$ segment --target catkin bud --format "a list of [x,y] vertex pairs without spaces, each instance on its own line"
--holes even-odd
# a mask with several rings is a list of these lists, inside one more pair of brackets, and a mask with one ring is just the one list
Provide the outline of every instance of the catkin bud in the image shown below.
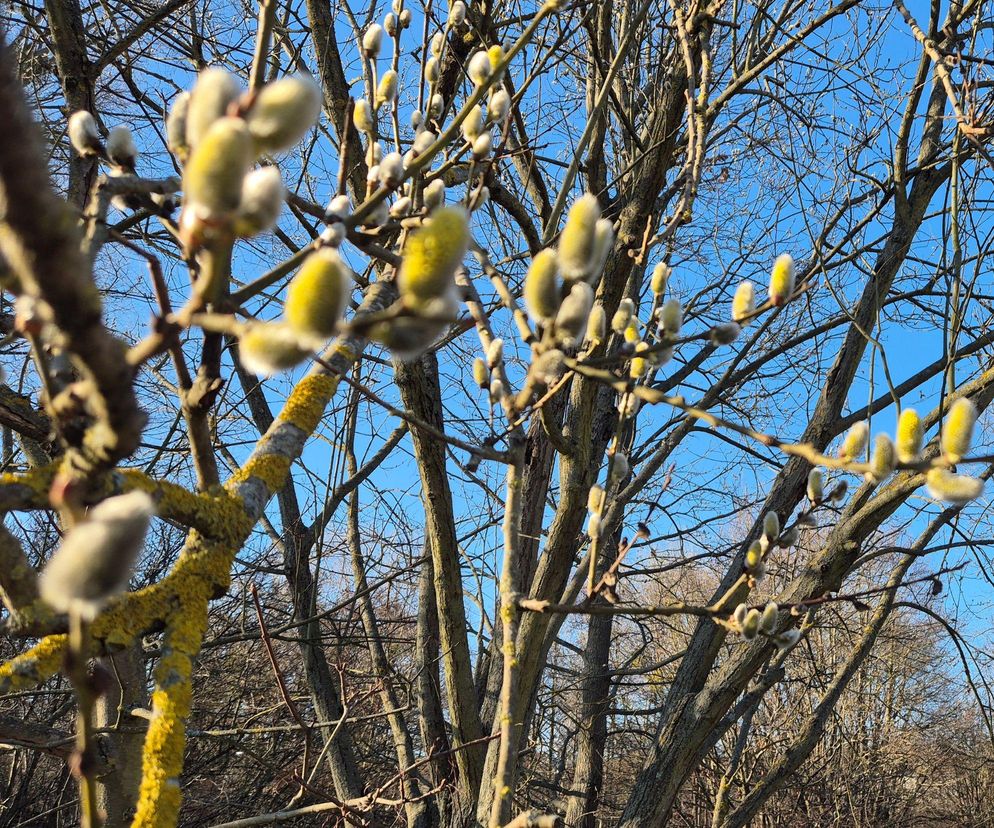
[[627,453],[616,449],[613,455],[613,462],[611,468],[611,476],[613,480],[622,481],[630,475],[630,465]]
[[430,45],[431,54],[437,57],[441,55],[445,44],[445,35],[440,30],[433,35]]
[[232,74],[219,67],[211,67],[201,72],[193,89],[186,115],[186,144],[191,150],[196,148],[214,123],[225,115],[229,106],[242,94],[241,86]]
[[640,321],[638,318],[633,316],[630,320],[623,333],[626,342],[633,345],[640,343],[642,341],[640,331]]
[[569,293],[562,302],[556,317],[555,325],[557,338],[566,347],[572,347],[579,343],[586,326],[593,304],[593,289],[585,282],[578,282],[573,285]]
[[760,622],[760,628],[763,633],[770,634],[774,632],[779,620],[779,610],[778,605],[774,602],[769,602],[763,610]]
[[869,425],[864,420],[856,423],[849,429],[839,453],[840,458],[847,460],[854,460],[864,453],[869,437]]
[[481,388],[485,388],[489,387],[490,377],[486,362],[481,358],[478,357],[474,359],[473,368],[473,374],[474,382]]
[[536,254],[525,276],[523,287],[523,299],[528,314],[537,322],[544,324],[555,317],[560,305],[558,278],[558,267],[556,251],[546,248]]
[[789,548],[795,545],[799,539],[800,535],[799,525],[795,524],[783,532],[781,534],[778,540],[778,545],[782,548]]
[[511,100],[509,93],[503,89],[499,89],[491,95],[488,105],[488,117],[496,124],[501,124],[506,118],[510,110]]
[[329,222],[340,222],[345,220],[349,215],[351,211],[351,207],[349,198],[345,193],[332,198],[325,210],[325,219]]
[[417,154],[421,154],[425,152],[435,143],[437,136],[435,133],[429,130],[423,130],[417,134],[412,144],[412,150]]
[[489,344],[486,351],[486,358],[488,367],[492,369],[502,362],[503,358],[503,353],[504,343],[502,338],[494,338]]
[[611,327],[614,332],[620,335],[624,333],[630,322],[634,313],[634,303],[631,298],[627,297],[621,300],[617,310],[612,317],[611,323]]
[[773,639],[774,643],[781,652],[788,650],[798,642],[801,636],[801,631],[795,628],[786,631],[778,635]]
[[947,459],[953,463],[959,462],[969,451],[971,445],[973,432],[977,417],[977,411],[974,405],[969,399],[962,397],[954,402],[948,411],[942,428],[941,443],[942,449]]
[[83,110],[78,110],[71,115],[68,122],[68,133],[70,141],[74,149],[80,156],[87,157],[98,155],[102,149],[99,133],[95,119],[90,112]]
[[408,9],[403,9],[399,14],[399,22],[404,29],[410,26],[412,21],[412,12]]
[[469,111],[461,126],[462,133],[465,139],[471,143],[482,133],[484,121],[484,113],[479,105],[475,105]]
[[602,218],[596,222],[591,265],[587,278],[592,284],[596,284],[613,247],[614,239],[614,229],[610,220]]
[[190,93],[185,91],[177,95],[170,109],[165,122],[167,143],[169,149],[181,162],[185,162],[189,152],[187,141],[187,119],[191,97]]
[[776,260],[771,272],[769,288],[769,295],[771,303],[776,307],[780,307],[786,304],[794,292],[795,280],[795,266],[793,258],[788,254],[781,254]]
[[488,157],[492,149],[492,138],[490,132],[484,132],[473,141],[472,148],[472,153],[475,160],[479,161]]
[[495,82],[499,82],[503,76],[503,70],[498,71],[498,66],[503,61],[505,56],[503,47],[498,44],[488,48],[487,53],[490,60],[491,68],[491,72],[494,77]]
[[563,352],[557,349],[551,349],[541,354],[532,364],[529,373],[536,381],[545,386],[553,384],[562,376],[565,366],[565,360]]
[[243,180],[241,197],[235,222],[235,231],[238,236],[247,238],[271,229],[277,223],[285,198],[285,190],[278,168],[270,166],[251,171]]
[[780,534],[780,523],[779,516],[774,512],[770,512],[765,515],[763,523],[763,532],[765,537],[771,542],[775,542]]
[[816,505],[820,503],[824,495],[824,483],[822,471],[816,468],[809,472],[807,484],[807,496],[810,502]]
[[748,606],[743,603],[739,603],[732,613],[731,620],[741,629],[749,610]]
[[389,321],[379,323],[370,329],[370,338],[389,348],[393,357],[401,361],[413,360],[429,349],[447,328],[447,323],[443,321],[413,317],[400,317]]
[[588,495],[588,511],[592,514],[601,514],[603,509],[605,492],[601,486],[595,484],[590,489]]
[[398,218],[402,218],[408,215],[411,211],[413,202],[410,196],[403,196],[391,205],[389,212],[391,217]]
[[316,122],[321,111],[322,97],[320,88],[310,76],[300,75],[281,79],[263,86],[247,116],[249,130],[260,152],[281,152],[297,144]]
[[762,563],[763,550],[761,545],[757,540],[749,546],[745,556],[745,568],[750,571],[755,571]]
[[566,222],[560,236],[558,249],[561,272],[566,280],[575,280],[584,279],[590,275],[594,252],[597,226],[601,213],[597,198],[588,192],[579,198],[570,209]]
[[451,6],[448,18],[448,22],[450,26],[455,27],[460,25],[466,20],[466,7],[462,0],[457,0]]
[[245,122],[240,118],[226,117],[215,121],[208,131],[196,145],[184,172],[183,183],[186,207],[195,209],[202,218],[210,219],[236,211],[241,200],[243,180],[251,163],[252,149],[252,140]]
[[361,46],[363,52],[366,57],[375,59],[379,54],[381,49],[383,36],[383,28],[378,24],[372,24],[365,32],[362,37]]
[[394,187],[403,179],[404,171],[404,166],[402,156],[397,152],[391,152],[382,158],[378,166],[378,177],[380,182],[387,187]]
[[592,539],[599,538],[601,527],[601,515],[598,513],[591,513],[589,516],[587,534]]
[[661,297],[665,292],[671,272],[670,266],[664,262],[658,262],[652,271],[650,283],[651,289],[654,294]]
[[288,287],[284,309],[284,316],[288,325],[302,339],[324,340],[333,335],[350,298],[353,285],[352,274],[335,249],[322,247],[307,256],[300,270]]
[[490,60],[486,52],[482,50],[476,52],[469,61],[467,68],[467,73],[472,82],[477,86],[482,86],[489,80],[491,72]]
[[110,130],[106,143],[107,156],[113,164],[130,170],[134,169],[138,154],[131,131],[127,126],[117,125]]
[[368,134],[372,134],[374,130],[374,124],[373,120],[372,109],[368,101],[364,99],[360,99],[355,102],[353,112],[353,123],[358,131]]
[[464,257],[469,239],[467,216],[464,210],[454,207],[437,209],[423,226],[409,237],[402,253],[402,261],[397,279],[397,286],[401,296],[409,307],[422,307],[433,300],[450,296],[455,292],[454,276]]
[[440,179],[436,179],[427,185],[423,191],[423,199],[425,207],[431,212],[444,203],[445,197],[445,187],[444,182]]
[[389,36],[393,37],[397,34],[398,26],[397,16],[392,11],[385,16],[383,26],[385,31]]
[[946,469],[938,468],[932,468],[927,472],[926,479],[927,491],[932,498],[959,505],[963,505],[977,498],[984,492],[984,481],[967,475],[955,474]]
[[665,333],[671,337],[678,337],[682,326],[682,307],[680,301],[675,298],[671,298],[663,304],[660,316],[660,324]]
[[753,608],[748,611],[742,624],[742,635],[747,640],[755,639],[758,634],[761,621],[761,612],[757,609]]
[[732,305],[732,320],[741,325],[746,325],[750,321],[749,318],[755,311],[755,289],[752,281],[743,281],[738,286],[734,295]]
[[246,323],[239,336],[239,359],[244,368],[250,373],[267,377],[296,366],[308,356],[310,352],[302,343],[298,335],[287,324],[271,322]]
[[731,322],[718,325],[711,329],[710,336],[711,343],[717,346],[729,345],[735,342],[741,333],[741,326],[737,323]]
[[396,71],[392,70],[388,70],[381,78],[377,88],[376,99],[376,103],[378,107],[391,102],[395,99],[397,93],[398,83],[398,76]]
[[870,461],[870,470],[865,475],[865,479],[871,482],[878,483],[894,471],[896,464],[896,454],[894,444],[890,437],[885,434],[880,434],[875,438],[874,449]]
[[85,520],[69,531],[39,577],[38,585],[41,598],[59,612],[73,612],[88,620],[92,620],[109,599],[125,590],[142,547],[154,509],[153,501],[147,493],[137,491],[109,498],[90,510]]
[[606,313],[602,304],[598,303],[594,304],[589,315],[587,325],[586,340],[592,345],[597,345],[605,340],[607,327]]
[[918,460],[921,452],[923,437],[923,427],[920,417],[914,409],[904,408],[898,421],[896,439],[897,457],[903,463],[912,463]]
[[505,393],[505,389],[503,381],[497,377],[492,377],[489,392],[492,403],[499,403],[503,400]]
[[430,57],[426,63],[424,71],[426,81],[431,85],[437,84],[440,74],[439,63],[435,57]]

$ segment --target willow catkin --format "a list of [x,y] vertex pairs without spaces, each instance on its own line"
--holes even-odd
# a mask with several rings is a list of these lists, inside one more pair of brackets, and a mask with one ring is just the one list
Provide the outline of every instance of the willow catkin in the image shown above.
[[555,250],[547,248],[536,254],[526,274],[523,285],[523,298],[526,310],[531,318],[537,322],[544,324],[554,318],[560,306],[560,290],[558,282],[558,262]]
[[861,421],[854,424],[849,430],[844,440],[839,454],[841,459],[848,460],[855,460],[863,454],[867,445],[869,437],[869,424],[865,421]]
[[211,219],[236,212],[241,200],[243,180],[251,163],[252,149],[252,140],[245,123],[241,118],[225,117],[215,121],[195,147],[183,174],[183,184],[186,208],[192,208],[204,218]]
[[413,308],[423,307],[431,301],[454,295],[455,289],[454,279],[456,271],[461,264],[469,243],[469,231],[467,215],[463,209],[456,207],[436,209],[424,225],[409,237],[402,253],[402,260],[397,280],[398,291],[406,304]]
[[289,327],[302,338],[326,339],[333,335],[349,301],[353,285],[352,273],[342,260],[337,251],[323,246],[309,255],[288,287],[284,310],[284,316]]
[[743,281],[738,286],[734,295],[732,305],[732,320],[741,325],[746,325],[750,321],[750,317],[754,314],[756,306],[755,299],[755,289],[754,284],[750,281]]
[[935,499],[948,502],[957,505],[964,505],[977,498],[984,492],[984,480],[966,475],[956,474],[946,469],[938,468],[931,468],[926,475],[926,485],[929,495]]
[[230,73],[220,67],[210,67],[200,73],[192,91],[186,114],[186,145],[192,149],[196,148],[213,124],[227,113],[229,107],[243,92],[237,79]]
[[76,612],[91,621],[108,600],[126,589],[154,512],[154,503],[147,493],[137,491],[107,499],[90,510],[85,519],[70,530],[40,575],[38,585],[41,598],[59,612]]
[[285,190],[279,170],[271,166],[254,170],[244,177],[241,198],[235,220],[235,231],[238,236],[247,238],[269,230],[275,225],[282,210],[285,198]]
[[108,135],[106,143],[106,150],[109,160],[114,164],[129,170],[133,170],[137,161],[138,153],[131,130],[127,126],[119,125],[112,128]]
[[244,325],[239,334],[239,359],[242,365],[248,372],[265,377],[271,376],[294,367],[307,358],[311,351],[302,343],[299,335],[288,324],[273,322],[254,322]]
[[296,145],[316,123],[322,107],[322,94],[319,86],[309,75],[300,75],[283,78],[265,85],[259,92],[246,118],[250,133],[259,151],[272,153],[284,151]]
[[973,403],[968,399],[964,397],[955,401],[948,411],[942,428],[941,445],[943,452],[950,462],[955,463],[960,461],[970,450],[974,428],[977,418],[977,410]]
[[795,264],[793,258],[788,254],[782,254],[776,259],[771,272],[769,287],[769,296],[771,303],[776,307],[781,307],[790,299],[794,291],[795,281]]
[[579,198],[571,207],[559,239],[558,249],[561,272],[566,280],[577,280],[586,278],[592,270],[596,242],[597,224],[601,216],[600,208],[595,196],[588,193]]
[[922,447],[923,437],[923,425],[920,417],[914,409],[905,407],[902,411],[898,421],[896,437],[896,446],[898,459],[903,463],[914,463],[919,459]]
[[83,110],[78,110],[71,115],[68,122],[68,134],[72,147],[80,156],[90,157],[100,154],[102,148],[99,131],[94,117],[90,112]]

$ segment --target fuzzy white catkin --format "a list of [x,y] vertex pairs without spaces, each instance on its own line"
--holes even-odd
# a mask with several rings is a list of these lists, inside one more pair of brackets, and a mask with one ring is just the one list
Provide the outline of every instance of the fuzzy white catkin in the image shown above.
[[500,89],[493,94],[488,105],[488,114],[491,120],[498,124],[502,123],[507,116],[510,109],[511,100],[508,92],[504,89]]
[[475,53],[470,60],[467,69],[467,74],[476,86],[481,86],[489,80],[491,72],[490,58],[485,50],[480,50]]
[[367,57],[375,58],[379,55],[382,43],[383,35],[383,28],[378,24],[372,24],[365,32],[362,39],[362,48]]
[[353,113],[353,122],[356,128],[361,132],[368,133],[372,133],[374,128],[373,122],[372,109],[368,101],[364,99],[360,99],[355,102]]
[[107,154],[112,163],[132,170],[137,160],[138,152],[130,129],[123,125],[117,125],[110,130],[106,143]]
[[89,156],[97,154],[100,149],[100,137],[95,120],[90,111],[80,110],[70,116],[68,124],[68,133],[71,144],[77,153],[82,156]]
[[41,598],[59,612],[77,612],[85,619],[92,620],[109,599],[125,590],[142,547],[154,509],[154,502],[145,492],[136,492],[109,498],[90,510],[85,520],[69,531],[60,546],[40,575],[38,584]]
[[248,237],[267,231],[275,225],[281,212],[285,197],[285,190],[279,170],[275,167],[271,166],[253,170],[243,179],[241,200],[236,219],[236,230],[239,236]]

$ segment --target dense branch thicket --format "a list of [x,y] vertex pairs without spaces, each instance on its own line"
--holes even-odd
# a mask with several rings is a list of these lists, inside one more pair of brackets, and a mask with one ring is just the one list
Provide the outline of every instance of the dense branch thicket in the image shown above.
[[988,825],[994,753],[988,646],[991,530],[985,484],[994,471],[985,425],[994,394],[991,278],[992,20],[984,0],[944,0],[923,8],[850,0],[625,0],[346,4],[320,0],[262,0],[257,7],[220,0],[19,0],[5,4],[0,63],[0,262],[2,340],[0,524],[0,825],[171,826],[620,826]]

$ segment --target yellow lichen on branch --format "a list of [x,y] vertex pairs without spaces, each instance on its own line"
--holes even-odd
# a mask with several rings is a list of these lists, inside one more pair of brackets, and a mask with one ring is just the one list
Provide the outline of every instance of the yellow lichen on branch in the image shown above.
[[40,640],[36,645],[0,666],[0,694],[31,689],[57,673],[61,667],[68,640],[67,635],[50,635]]

